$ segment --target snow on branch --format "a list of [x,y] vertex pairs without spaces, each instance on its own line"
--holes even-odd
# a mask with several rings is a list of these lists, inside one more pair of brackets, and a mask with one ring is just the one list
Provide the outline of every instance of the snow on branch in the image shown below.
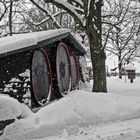
[[0,1],[0,4],[1,8],[0,9],[1,10],[2,7],[4,10],[2,12],[0,11],[0,22],[1,21],[5,14],[7,10],[6,4],[2,1]]
[[[56,27],[57,28],[61,28],[61,26],[57,21],[53,15],[47,10],[43,8],[33,0],[30,0],[35,6],[45,13],[46,13],[46,14],[49,18],[53,20],[54,24]],[[44,19],[42,22],[44,23]]]
[[74,0],[75,2],[79,4],[83,7],[83,2],[80,0]]
[[[75,18],[75,19],[79,24],[83,26],[83,21],[81,17],[82,17],[81,14],[82,13],[84,13],[83,9],[80,8],[80,4],[79,6],[75,5],[71,4],[73,3],[68,2],[68,0],[45,0],[46,3],[51,3],[55,5],[59,8],[62,8]],[[74,1],[78,1],[77,2],[82,4],[81,0],[76,0]],[[72,0],[71,2],[73,2]]]
[[91,3],[91,0],[89,0],[88,3],[88,11],[87,15],[89,15],[89,11]]
[[[46,18],[42,20],[43,21],[36,23],[32,23],[36,26],[39,26],[44,23],[48,21],[49,19],[50,21],[50,17],[46,17]],[[65,12],[60,12],[60,11],[51,15],[53,16],[51,17],[55,17],[63,13],[67,13]],[[59,24],[59,23],[58,22],[58,24]]]

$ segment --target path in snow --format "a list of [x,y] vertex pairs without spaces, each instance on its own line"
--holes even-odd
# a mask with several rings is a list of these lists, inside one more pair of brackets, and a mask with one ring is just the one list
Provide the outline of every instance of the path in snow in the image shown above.
[[46,137],[42,138],[41,137],[37,139],[25,139],[28,140],[140,140],[140,119],[134,119],[132,120],[122,121],[113,123],[101,124],[99,125],[101,126],[91,126],[83,128],[79,128],[79,131],[77,133],[73,134],[68,130],[66,129],[62,131],[61,131],[53,136]]

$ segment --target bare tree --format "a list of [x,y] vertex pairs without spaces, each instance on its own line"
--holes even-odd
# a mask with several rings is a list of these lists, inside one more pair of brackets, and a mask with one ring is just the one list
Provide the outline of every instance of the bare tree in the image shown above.
[[[129,63],[132,59],[134,56],[135,51],[138,49],[138,45],[136,45],[139,38],[140,37],[137,33],[139,26],[140,22],[138,19],[137,21],[135,10],[131,6],[131,4],[130,0],[120,1],[122,0],[117,0],[111,1],[107,0],[105,15],[105,22],[108,23],[105,28],[108,29],[104,34],[106,37],[105,41],[104,41],[107,46],[106,45],[106,50],[107,50],[114,54],[118,57],[118,62],[119,76],[120,80],[122,78],[122,74],[121,73],[122,67],[126,62]],[[133,13],[131,10],[133,9]]]
[[[77,26],[80,30],[85,31],[89,39],[90,49],[91,58],[93,67],[93,73],[94,77],[93,90],[91,91],[98,92],[107,92],[106,81],[105,61],[106,57],[105,55],[104,48],[102,45],[102,19],[101,14],[103,3],[103,1],[101,0],[60,0],[62,1],[56,0],[44,0],[45,3],[50,3],[61,9],[65,10],[68,13],[73,17]],[[37,4],[34,0],[30,0],[32,3]]]
[[[28,7],[24,6],[29,4],[29,2],[25,2],[21,0],[1,0],[0,3],[1,4],[0,9],[1,9],[0,12],[2,11],[3,14],[0,13],[0,28],[1,32],[0,35],[1,37],[4,36],[15,34],[19,33],[30,32],[29,27],[28,29],[27,25],[24,20],[26,16],[25,16],[27,12]],[[30,8],[30,5],[29,6]]]
[[[25,21],[29,26],[32,26],[30,27],[35,29],[32,31],[39,30],[43,30],[59,28],[71,28],[71,30],[73,26],[72,22],[73,24],[72,20],[73,21],[72,17],[66,12],[64,10],[60,9],[55,6],[51,4],[47,4],[40,1],[42,3],[38,3],[36,4],[35,2],[35,6],[33,5],[31,9],[27,12],[26,16]],[[46,7],[44,6],[45,4],[46,6]],[[49,17],[48,15],[49,13]],[[36,8],[37,7],[39,8]]]
[[3,0],[1,0],[0,3],[0,22],[6,13],[7,9],[6,2]]

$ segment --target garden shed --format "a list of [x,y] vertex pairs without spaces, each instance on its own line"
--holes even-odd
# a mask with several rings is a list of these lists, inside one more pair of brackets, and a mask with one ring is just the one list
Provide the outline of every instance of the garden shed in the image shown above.
[[50,101],[63,96],[70,90],[76,89],[78,87],[79,73],[79,66],[78,59],[86,54],[85,50],[82,46],[73,36],[68,29],[57,29],[53,30],[43,31],[23,34],[19,34],[11,36],[0,38],[0,93],[9,95],[17,99],[21,102],[29,105],[30,106],[35,107],[43,105]]

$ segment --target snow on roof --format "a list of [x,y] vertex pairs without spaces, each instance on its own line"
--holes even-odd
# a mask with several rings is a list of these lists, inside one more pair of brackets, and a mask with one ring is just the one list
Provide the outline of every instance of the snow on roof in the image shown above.
[[137,69],[133,66],[135,65],[131,63],[125,66],[126,71],[127,70],[135,70]]
[[19,34],[11,36],[0,38],[0,54],[2,54],[16,50],[20,49],[34,45],[37,45],[37,43],[47,39],[52,38],[58,35],[68,33],[70,32],[69,29],[68,29],[62,28],[64,29],[59,29],[51,30],[36,32],[23,34]]

